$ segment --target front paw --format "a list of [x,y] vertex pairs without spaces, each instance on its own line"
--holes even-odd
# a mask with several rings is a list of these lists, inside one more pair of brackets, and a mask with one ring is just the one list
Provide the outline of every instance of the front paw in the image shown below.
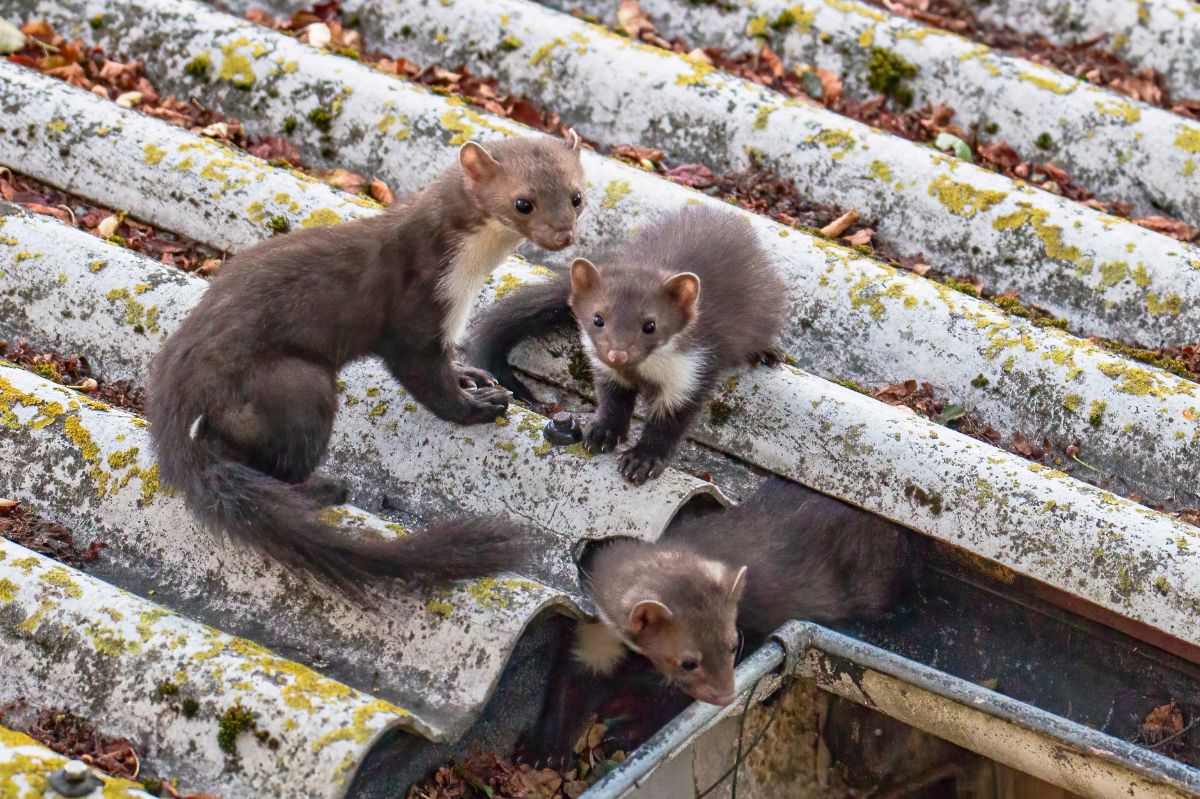
[[479,388],[495,387],[499,385],[495,377],[486,371],[454,362],[454,368],[458,376],[458,382],[461,389],[468,390]]
[[586,451],[593,454],[609,452],[614,450],[626,438],[621,432],[598,420],[591,427],[584,436],[583,444]]
[[506,415],[509,402],[509,393],[504,389],[499,387],[474,388],[464,392],[467,404],[467,411],[462,420],[462,424],[478,424],[492,422],[499,417]]
[[635,447],[622,455],[619,462],[619,470],[623,477],[635,485],[640,485],[651,479],[659,477],[667,466],[668,458],[662,455],[649,452],[637,447]]

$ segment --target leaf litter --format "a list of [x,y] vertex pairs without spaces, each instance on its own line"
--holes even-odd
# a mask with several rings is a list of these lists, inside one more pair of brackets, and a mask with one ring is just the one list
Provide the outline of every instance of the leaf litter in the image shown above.
[[392,194],[384,182],[341,170],[310,168],[303,161],[299,148],[288,139],[276,136],[257,137],[250,134],[241,122],[202,105],[193,98],[186,99],[160,94],[147,77],[142,60],[117,61],[99,45],[88,45],[81,40],[67,40],[44,21],[31,21],[20,28],[29,40],[25,48],[7,57],[12,62],[65,81],[72,85],[210,139],[241,150],[276,165],[294,168],[353,193],[363,194],[384,204],[391,200]]
[[1137,68],[1104,46],[1111,41],[1107,34],[1068,45],[1059,45],[1042,36],[1027,34],[981,20],[974,13],[966,0],[867,0],[872,4],[898,15],[970,38],[999,51],[1057,69],[1074,77],[1194,120],[1200,120],[1200,98],[1172,98],[1162,73],[1151,68]]
[[[956,111],[946,104],[928,104],[918,109],[909,109],[905,100],[911,98],[902,85],[879,84],[880,94],[865,100],[846,98],[840,77],[834,72],[800,63],[788,70],[765,38],[757,51],[731,55],[722,48],[695,48],[680,38],[665,40],[635,0],[622,0],[620,18],[630,26],[618,32],[691,58],[796,99],[807,99],[835,112],[912,141],[933,144],[942,138],[947,150],[988,169],[1117,216],[1131,218],[1132,203],[1121,201],[1100,201],[1093,192],[1076,182],[1065,170],[1050,161],[1024,161],[1010,144],[999,138],[983,138],[973,125],[968,130],[952,122]],[[1134,217],[1131,221],[1182,241],[1200,241],[1200,229],[1180,220],[1160,216]],[[571,9],[575,16],[587,18],[580,8]]]
[[126,737],[106,734],[90,720],[62,708],[32,709],[23,698],[0,706],[0,722],[21,731],[58,754],[81,761],[111,777],[141,782],[143,789],[151,795],[173,799],[220,799],[208,794],[181,794],[176,787],[177,780],[167,780],[147,775],[142,768],[140,748]]

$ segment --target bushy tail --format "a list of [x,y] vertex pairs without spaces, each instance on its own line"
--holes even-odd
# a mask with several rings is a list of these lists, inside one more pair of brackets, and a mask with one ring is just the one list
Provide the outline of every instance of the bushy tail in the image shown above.
[[397,577],[414,584],[435,585],[512,570],[521,564],[527,551],[518,526],[493,518],[464,518],[433,525],[425,531],[392,540],[352,539],[320,521],[318,505],[294,487],[238,462],[224,460],[205,437],[168,440],[171,425],[153,426],[162,474],[167,483],[182,490],[192,511],[206,523],[252,546],[297,572],[311,575],[356,597],[362,597],[371,577]]
[[570,282],[566,275],[560,273],[546,282],[523,286],[479,315],[473,325],[467,347],[467,362],[489,372],[518,398],[534,404],[536,399],[529,389],[515,376],[508,362],[508,357],[512,349],[523,340],[567,328],[573,323],[573,316],[569,306]]

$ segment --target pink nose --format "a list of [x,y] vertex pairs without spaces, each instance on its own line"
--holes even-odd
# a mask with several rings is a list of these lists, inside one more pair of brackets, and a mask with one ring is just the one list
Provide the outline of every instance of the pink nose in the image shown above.
[[622,365],[628,361],[628,354],[626,351],[614,350],[609,350],[607,354],[607,360],[614,365]]
[[564,248],[572,243],[574,235],[572,230],[567,230],[563,231],[557,231],[553,236],[553,241],[556,246],[560,248]]
[[735,697],[733,693],[722,694],[718,695],[713,693],[705,693],[694,697],[701,701],[710,704],[722,707],[728,706],[733,702]]

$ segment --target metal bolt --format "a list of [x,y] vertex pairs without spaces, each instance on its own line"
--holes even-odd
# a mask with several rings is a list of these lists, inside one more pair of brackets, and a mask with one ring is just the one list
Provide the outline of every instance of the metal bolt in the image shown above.
[[68,762],[48,777],[49,787],[64,797],[81,797],[88,796],[97,788],[102,786],[102,782],[83,761],[73,760]]
[[544,430],[544,438],[553,445],[570,445],[582,441],[582,431],[577,421],[573,415],[567,412],[557,412],[552,418]]

